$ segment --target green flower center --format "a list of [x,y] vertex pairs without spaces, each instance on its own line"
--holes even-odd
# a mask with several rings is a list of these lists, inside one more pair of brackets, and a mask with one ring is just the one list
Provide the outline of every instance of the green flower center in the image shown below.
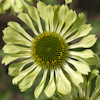
[[82,99],[78,98],[73,100],[89,100],[85,98]]
[[52,32],[43,32],[43,34],[39,34],[39,36],[35,37],[35,40],[33,41],[32,48],[32,57],[34,58],[34,62],[37,62],[41,67],[46,68],[57,68],[57,66],[61,66],[65,59],[67,55],[68,49],[67,43],[65,43],[63,38],[61,36],[54,32],[50,33]]

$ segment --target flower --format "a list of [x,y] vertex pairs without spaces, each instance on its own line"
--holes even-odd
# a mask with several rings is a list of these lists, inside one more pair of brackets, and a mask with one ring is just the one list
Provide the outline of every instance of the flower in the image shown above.
[[[95,100],[100,100],[100,78],[99,71],[97,70],[93,70],[91,73],[89,78],[87,82],[87,79],[85,78],[84,77],[85,81],[85,82],[80,85],[85,85],[83,86],[79,88],[78,88],[73,85],[72,92],[68,95],[62,95],[58,93],[58,94],[61,98],[61,100],[65,100],[64,98],[66,98],[66,100]],[[95,88],[94,86],[92,87],[91,88],[91,83],[93,86],[92,81],[93,83],[93,78],[95,78],[96,76],[95,84]],[[52,100],[60,100],[60,99],[55,97],[54,95],[52,98]]]
[[[54,93],[56,90],[61,93],[63,94],[67,94],[71,92],[71,82],[73,82],[76,86],[80,87],[80,85],[79,84],[84,82],[82,75],[87,75],[89,74],[87,73],[91,71],[88,65],[92,65],[97,63],[98,62],[98,58],[96,54],[90,49],[89,48],[94,45],[97,39],[94,35],[88,35],[91,29],[90,24],[84,24],[85,20],[85,17],[83,13],[78,14],[78,17],[75,11],[71,10],[69,10],[67,5],[63,5],[61,6],[57,5],[53,6],[49,5],[46,6],[44,3],[39,1],[37,4],[37,8],[29,6],[28,10],[28,14],[26,13],[20,13],[18,16],[33,32],[36,36],[32,37],[17,23],[12,21],[8,22],[8,27],[3,30],[4,35],[3,38],[4,42],[6,43],[4,47],[3,46],[3,51],[8,54],[3,58],[2,63],[8,64],[13,61],[18,59],[23,58],[21,62],[11,64],[9,67],[9,75],[14,76],[15,76],[13,80],[13,84],[17,84],[18,83],[21,90],[21,91],[25,91],[33,85],[34,81],[41,70],[44,70],[43,77],[40,83],[36,88],[34,93],[36,98],[38,98],[44,88],[44,91],[47,97],[51,97]],[[72,41],[80,37],[84,37],[79,42],[75,44],[71,44]],[[50,79],[46,87],[45,86],[46,79],[49,72],[50,72]],[[37,22],[38,29],[36,29],[33,23],[33,22]],[[32,65],[27,68],[24,66],[30,63],[32,63]],[[42,26],[41,22],[44,22],[43,25],[45,24],[45,27]],[[68,76],[70,77],[66,77],[66,74],[70,75]],[[81,49],[84,48],[85,50]]]
[[[11,8],[11,13],[13,14],[22,12],[24,9],[23,5],[21,0],[0,0],[0,14],[2,14],[6,12],[7,10]],[[28,3],[33,4],[33,0],[26,0]]]

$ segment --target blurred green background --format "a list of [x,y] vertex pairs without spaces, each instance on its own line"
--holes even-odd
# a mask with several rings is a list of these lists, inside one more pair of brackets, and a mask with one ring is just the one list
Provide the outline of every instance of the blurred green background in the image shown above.
[[[83,12],[86,16],[86,23],[90,23],[93,28],[91,32],[89,33],[92,34],[96,34],[96,35],[98,39],[96,43],[92,48],[93,51],[100,56],[100,0],[72,0],[74,1],[70,4],[69,5],[70,8],[76,10],[77,14],[81,12]],[[13,78],[8,75],[8,66],[10,65],[6,66],[5,66],[0,63],[0,95],[0,100],[37,100],[34,97],[34,92],[33,94],[34,89],[37,85],[37,84],[40,79],[37,79],[36,81],[31,88],[26,91],[27,92],[21,93],[20,91],[18,87],[18,86],[13,85],[11,81],[12,79]],[[0,43],[0,62],[1,62],[2,59],[5,54],[2,52],[2,48],[4,44],[3,40],[2,39],[3,34],[2,31],[7,25],[7,22],[11,21],[15,21],[21,23],[23,25],[24,25],[23,22],[20,21],[16,16],[9,14],[10,10],[9,12],[8,10],[6,14],[1,14],[0,17],[0,38],[1,36]],[[46,4],[50,4],[54,5],[55,4],[59,4],[61,5],[65,3],[65,1],[63,0],[40,0],[42,1],[46,3]],[[38,100],[48,100],[44,94],[43,92],[40,97],[39,96]],[[100,70],[100,63],[99,61],[96,65],[91,67],[91,69],[95,69],[95,68]],[[26,29],[29,34],[31,34],[31,32],[26,26],[22,26]],[[37,1],[34,1],[34,6],[36,6]]]

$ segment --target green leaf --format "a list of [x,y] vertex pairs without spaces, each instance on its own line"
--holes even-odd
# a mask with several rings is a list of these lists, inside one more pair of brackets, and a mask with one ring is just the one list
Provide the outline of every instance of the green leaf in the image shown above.
[[90,33],[91,34],[98,34],[100,31],[100,26],[99,28],[100,24],[100,21],[92,20],[87,22],[89,23],[89,25],[90,23],[93,28]]
[[98,75],[96,81],[96,89],[100,89],[100,75]]

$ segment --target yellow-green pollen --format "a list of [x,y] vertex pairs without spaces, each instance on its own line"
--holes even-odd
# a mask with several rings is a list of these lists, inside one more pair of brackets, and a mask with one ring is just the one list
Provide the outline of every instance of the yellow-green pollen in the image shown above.
[[34,62],[38,63],[42,68],[57,68],[57,66],[61,66],[63,63],[66,57],[68,52],[67,43],[65,43],[63,38],[56,33],[54,32],[50,33],[52,32],[43,32],[42,34],[38,34],[40,35],[34,38],[36,39],[33,41],[32,48],[32,57],[34,58]]

